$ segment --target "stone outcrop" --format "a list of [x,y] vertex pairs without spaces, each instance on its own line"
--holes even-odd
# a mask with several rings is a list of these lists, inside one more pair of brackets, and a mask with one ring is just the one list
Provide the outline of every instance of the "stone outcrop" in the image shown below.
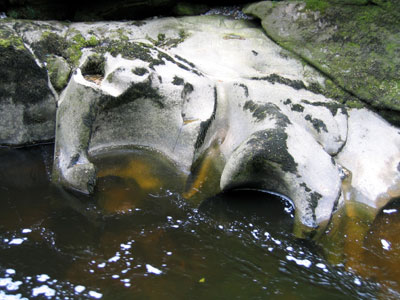
[[55,124],[56,103],[55,98],[49,86],[48,81],[47,70],[40,63],[36,61],[29,49],[24,44],[21,38],[12,27],[10,23],[0,23],[0,116],[0,145],[8,145],[17,146],[50,140],[54,138]]
[[[370,110],[354,108],[357,98],[338,87],[328,78],[274,43],[252,22],[215,16],[167,18],[137,22],[65,23],[49,22],[2,22],[21,40],[20,51],[27,51],[37,67],[47,66],[49,79],[41,85],[51,90],[58,103],[53,180],[68,188],[90,194],[96,183],[96,170],[93,160],[96,155],[118,149],[139,148],[165,156],[187,175],[187,190],[184,196],[190,201],[197,201],[226,190],[242,188],[260,189],[283,195],[292,200],[296,209],[296,235],[303,236],[322,228],[329,222],[333,211],[347,201],[360,201],[377,210],[399,194],[400,175],[399,130]],[[388,144],[383,147],[373,144],[379,137]],[[212,184],[206,181],[213,177]]]
[[279,2],[265,1],[250,5],[245,9],[246,13],[251,14],[261,19],[263,27],[268,36],[285,48],[296,54],[322,72],[339,86],[365,103],[369,104],[394,124],[400,125],[400,81],[400,39],[398,9],[393,1],[377,1],[378,5],[358,5],[363,1],[285,1]]

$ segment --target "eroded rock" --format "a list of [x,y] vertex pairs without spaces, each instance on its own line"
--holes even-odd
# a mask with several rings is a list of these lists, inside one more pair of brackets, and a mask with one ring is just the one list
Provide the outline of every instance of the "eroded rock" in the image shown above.
[[[186,196],[192,198],[207,178],[201,178],[212,166],[221,179],[219,186],[213,193],[243,186],[268,190],[285,195],[295,202],[298,224],[316,229],[321,222],[327,221],[341,194],[341,183],[339,171],[332,158],[343,147],[347,132],[347,112],[344,106],[319,94],[313,93],[309,87],[315,84],[324,85],[324,78],[312,69],[302,64],[265,37],[261,30],[244,21],[236,21],[220,17],[202,17],[203,18],[165,19],[149,22],[139,28],[133,25],[124,27],[125,47],[121,47],[108,32],[103,31],[107,38],[107,43],[83,53],[80,67],[75,73],[60,99],[56,145],[56,158],[54,168],[54,178],[71,188],[90,193],[95,179],[94,167],[90,162],[90,156],[112,149],[137,146],[159,151],[174,161],[183,170],[189,173],[193,165],[198,165],[202,170],[187,191]],[[106,24],[77,24],[73,26],[87,41],[89,32],[100,33]],[[118,28],[118,23],[112,23],[110,28]]]
[[[98,154],[118,149],[137,147],[157,152],[165,156],[187,175],[187,189],[183,196],[189,201],[195,202],[223,191],[238,188],[260,189],[284,195],[292,200],[296,209],[296,235],[303,236],[322,229],[330,219],[333,211],[348,201],[360,201],[372,207],[380,207],[397,195],[399,180],[394,168],[398,162],[399,135],[396,128],[366,109],[360,110],[351,107],[352,96],[323,75],[274,43],[253,22],[214,16],[180,18],[166,18],[141,22],[116,22],[59,24],[55,22],[18,22],[17,30],[38,60],[38,64],[44,64],[56,56],[74,70],[65,89],[54,80],[49,81],[59,90],[54,91],[58,101],[55,156],[52,179],[64,186],[84,193],[91,193],[96,183],[96,169],[92,158]],[[375,148],[372,130],[379,127],[379,137],[389,142],[389,147]],[[368,166],[373,153],[380,154],[374,165],[376,177],[361,170]],[[361,200],[355,194],[367,189]],[[364,149],[369,155],[357,155]],[[376,180],[377,184],[371,184],[370,180]]]

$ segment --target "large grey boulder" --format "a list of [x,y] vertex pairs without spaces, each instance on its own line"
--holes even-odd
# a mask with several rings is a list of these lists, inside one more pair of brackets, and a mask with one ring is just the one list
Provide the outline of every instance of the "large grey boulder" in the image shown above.
[[[325,228],[335,210],[351,200],[361,202],[377,211],[392,199],[399,196],[399,174],[398,169],[400,136],[397,129],[368,109],[354,109],[349,103],[354,97],[333,84],[331,80],[270,40],[254,23],[215,16],[169,18],[132,22],[73,23],[65,24],[54,22],[17,22],[13,27],[25,44],[23,49],[32,49],[30,56],[38,66],[48,66],[49,74],[46,85],[51,90],[58,102],[53,180],[67,188],[90,194],[96,183],[96,168],[93,163],[96,155],[119,149],[140,148],[166,157],[187,175],[187,189],[183,196],[194,203],[225,190],[245,188],[260,189],[283,195],[292,200],[296,210],[295,232],[297,236],[305,236]],[[373,144],[376,139],[374,128],[379,128],[379,137],[388,144],[384,148]],[[374,172],[366,172],[367,168],[373,168]]]
[[[95,167],[91,162],[91,157],[104,152],[133,146],[162,153],[188,174],[188,189],[184,195],[189,199],[198,197],[198,190],[207,185],[207,177],[217,178],[212,189],[201,193],[200,200],[224,190],[239,188],[261,189],[284,195],[292,200],[296,208],[296,235],[303,236],[328,222],[334,209],[345,201],[342,191],[342,177],[347,163],[343,158],[343,167],[338,164],[337,157],[343,151],[358,151],[357,145],[346,146],[348,130],[348,112],[346,106],[325,96],[325,77],[293,57],[266,37],[261,30],[247,22],[218,17],[198,17],[179,19],[172,18],[149,21],[140,26],[124,23],[72,24],[72,28],[88,41],[94,33],[101,46],[84,49],[77,69],[60,98],[57,121],[56,153],[53,177],[67,187],[89,194],[92,190],[96,179]],[[383,120],[382,131],[396,130]],[[376,197],[370,194],[367,198],[371,205],[375,205]],[[382,184],[378,189],[385,190],[388,184]],[[122,34],[124,41],[116,42]],[[393,143],[397,143],[398,137],[394,137]],[[387,173],[393,179],[397,175]],[[386,172],[382,164],[382,172]]]
[[325,1],[283,1],[279,2],[265,1],[250,5],[244,11],[261,19],[262,25],[268,35],[280,45],[296,54],[332,79],[340,87],[376,109],[386,118],[395,124],[400,125],[400,84],[398,78],[400,78],[400,25],[395,1],[376,1],[383,6],[371,5],[355,5],[362,3],[358,1]]
[[24,45],[23,41],[9,23],[1,22],[0,25],[0,145],[18,146],[54,139],[56,103],[54,95],[49,86],[47,72],[43,65],[37,62],[28,48]]

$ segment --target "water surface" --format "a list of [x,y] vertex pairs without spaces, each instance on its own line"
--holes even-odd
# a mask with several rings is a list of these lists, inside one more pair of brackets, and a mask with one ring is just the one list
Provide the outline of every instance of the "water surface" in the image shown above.
[[0,299],[165,299],[347,299],[396,298],[399,279],[400,251],[397,234],[400,224],[396,206],[392,204],[388,213],[382,212],[369,232],[365,241],[366,257],[360,263],[365,270],[356,275],[345,269],[345,263],[333,266],[324,258],[322,249],[313,242],[294,238],[291,233],[294,212],[292,206],[286,200],[262,192],[245,190],[218,195],[203,201],[200,207],[181,197],[185,187],[184,176],[169,162],[154,154],[136,150],[121,152],[97,158],[96,163],[99,170],[98,184],[93,196],[88,197],[67,192],[49,183],[53,145],[39,147],[12,150],[0,149]]

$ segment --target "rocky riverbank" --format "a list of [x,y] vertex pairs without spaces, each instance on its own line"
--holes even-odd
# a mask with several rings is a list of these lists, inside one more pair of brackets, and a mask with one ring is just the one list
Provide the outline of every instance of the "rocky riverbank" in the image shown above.
[[[328,40],[330,46],[336,40],[327,19],[323,22],[316,17],[324,15],[308,8],[304,3],[265,2],[248,7],[245,11],[261,17],[264,30],[255,22],[220,16],[204,16],[117,22],[69,23],[52,21],[0,20],[0,107],[1,145],[20,146],[55,139],[56,146],[53,179],[64,186],[85,193],[91,193],[96,182],[96,170],[92,160],[93,155],[117,149],[136,147],[157,152],[166,157],[188,176],[186,198],[197,199],[199,190],[203,197],[215,195],[221,191],[239,188],[263,189],[284,195],[293,201],[296,209],[296,235],[306,236],[324,228],[331,218],[333,212],[349,201],[359,202],[371,208],[373,216],[390,200],[400,196],[400,130],[387,121],[397,124],[399,95],[396,89],[396,57],[398,34],[388,29],[384,38],[374,41],[387,49],[381,61],[367,47],[362,54],[370,63],[342,54],[342,60],[329,58],[335,55],[318,47],[317,42]],[[293,42],[282,42],[280,38],[294,32],[299,21],[312,32],[313,20],[328,32],[326,36],[320,33],[307,44],[300,33]],[[282,14],[288,27],[276,26],[273,18]],[[395,73],[373,72],[393,67]],[[393,48],[385,44],[389,35],[394,41]],[[337,67],[344,61],[349,63],[346,69]]]

